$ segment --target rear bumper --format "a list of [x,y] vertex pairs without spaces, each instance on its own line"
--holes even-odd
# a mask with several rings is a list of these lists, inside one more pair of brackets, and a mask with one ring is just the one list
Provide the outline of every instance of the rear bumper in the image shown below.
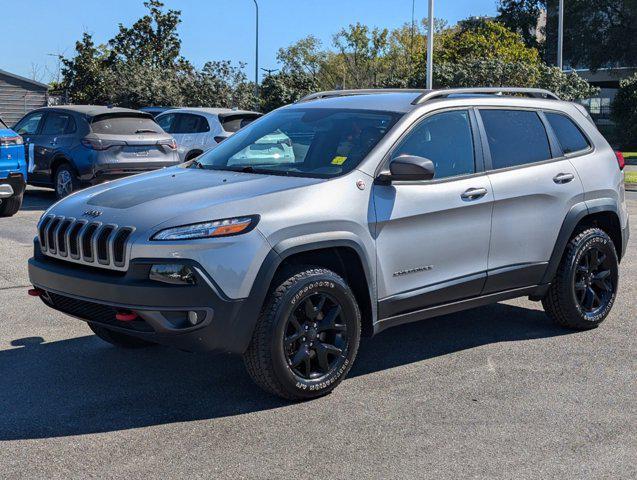
[[26,187],[24,176],[20,173],[11,173],[5,178],[0,178],[0,199],[23,194]]
[[[101,325],[113,330],[192,352],[217,350],[243,354],[249,343],[260,304],[245,299],[233,300],[226,297],[198,264],[187,261],[195,270],[196,284],[187,286],[171,285],[149,280],[148,273],[153,263],[166,263],[166,259],[156,260],[134,260],[125,274],[84,267],[49,258],[39,252],[39,246],[36,241],[35,255],[29,261],[28,269],[31,283],[42,291],[41,299],[50,307],[85,321]],[[119,322],[114,316],[123,310],[138,314],[138,320],[127,322]],[[199,322],[193,327],[187,321],[187,313],[191,311],[197,312]]]
[[171,167],[181,163],[178,159],[164,162],[150,162],[128,163],[124,164],[120,163],[104,163],[96,164],[91,174],[82,177],[81,180],[90,184],[96,184],[104,181],[117,179],[141,173],[145,173],[167,167]]

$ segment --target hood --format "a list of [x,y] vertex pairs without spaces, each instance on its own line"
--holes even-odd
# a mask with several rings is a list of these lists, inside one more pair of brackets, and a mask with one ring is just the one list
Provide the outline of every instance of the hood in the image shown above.
[[[107,183],[78,192],[55,204],[49,213],[78,218],[93,219],[82,215],[90,211],[100,211],[99,217],[94,220],[124,226],[133,226],[140,230],[146,230],[162,223],[184,224],[250,214],[259,214],[259,197],[318,183],[325,180],[312,178],[290,177],[176,167],[172,167]],[[242,205],[234,211],[233,205]]]

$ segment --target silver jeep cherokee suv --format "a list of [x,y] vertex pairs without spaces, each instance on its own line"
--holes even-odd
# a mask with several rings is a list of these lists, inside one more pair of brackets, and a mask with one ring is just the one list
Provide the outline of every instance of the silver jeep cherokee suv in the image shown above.
[[[346,376],[357,354],[361,335],[372,335],[389,327],[521,296],[541,301],[548,315],[560,325],[577,329],[595,328],[607,317],[618,289],[618,264],[626,247],[629,233],[621,162],[581,107],[542,90],[507,88],[422,91],[366,90],[317,93],[262,117],[198,159],[177,166],[100,185],[76,193],[52,206],[40,220],[29,272],[34,294],[51,307],[85,321],[97,336],[123,348],[163,343],[187,350],[221,350],[243,354],[249,375],[265,390],[289,399],[307,399],[328,393]],[[262,149],[261,138],[274,135],[294,153],[282,157],[280,148]]]

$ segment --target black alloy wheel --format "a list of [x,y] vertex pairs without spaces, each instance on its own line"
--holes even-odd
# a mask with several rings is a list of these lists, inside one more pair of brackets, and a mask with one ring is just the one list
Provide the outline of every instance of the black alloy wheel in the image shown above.
[[315,292],[302,299],[287,320],[284,342],[285,355],[289,367],[295,375],[305,380],[313,380],[332,373],[340,367],[346,358],[348,347],[347,325],[341,319],[342,308],[336,299],[326,293]]
[[596,246],[591,246],[580,258],[577,264],[575,273],[573,286],[578,303],[582,311],[588,316],[594,316],[605,309],[615,293],[616,287],[612,273],[613,265],[613,259]]

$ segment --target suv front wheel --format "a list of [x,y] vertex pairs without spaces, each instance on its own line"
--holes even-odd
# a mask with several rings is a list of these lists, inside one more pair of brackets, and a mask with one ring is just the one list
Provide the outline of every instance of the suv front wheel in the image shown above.
[[548,316],[561,326],[577,329],[588,329],[597,327],[606,317],[610,311],[615,300],[618,284],[618,258],[612,239],[600,228],[589,228],[574,236],[568,244],[554,280],[542,301],[543,306]]
[[361,316],[355,297],[346,282],[332,271],[319,268],[308,268],[293,273],[285,278],[270,295],[261,313],[250,345],[244,356],[246,368],[255,383],[265,390],[287,399],[296,400],[315,398],[331,392],[346,376],[357,354],[361,331]]

